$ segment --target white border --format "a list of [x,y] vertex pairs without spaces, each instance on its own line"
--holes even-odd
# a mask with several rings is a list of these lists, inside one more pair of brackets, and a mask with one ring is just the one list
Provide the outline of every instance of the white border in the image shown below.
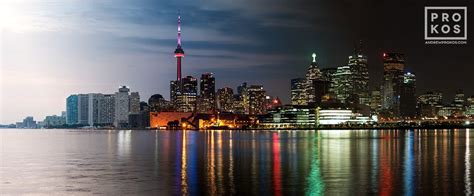
[[[425,35],[425,40],[467,40],[467,17],[468,19],[467,10],[467,6],[461,7],[452,7],[434,6],[425,6],[424,13],[424,23]],[[431,9],[454,9],[458,10],[460,9],[464,10],[464,21],[465,25],[464,30],[464,36],[462,37],[428,37],[427,18],[427,11]]]

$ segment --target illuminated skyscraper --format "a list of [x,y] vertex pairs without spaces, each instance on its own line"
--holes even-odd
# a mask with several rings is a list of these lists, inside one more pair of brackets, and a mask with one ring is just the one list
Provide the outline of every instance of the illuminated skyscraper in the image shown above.
[[174,81],[170,81],[170,101],[174,108],[176,108],[178,104],[178,100],[177,98],[180,93],[180,81],[172,80]]
[[239,86],[237,88],[237,92],[239,97],[240,97],[239,99],[235,99],[233,100],[237,100],[241,102],[240,104],[236,104],[236,106],[239,105],[243,106],[243,108],[239,107],[233,108],[235,109],[237,108],[240,112],[242,108],[244,114],[249,114],[249,96],[248,87],[246,82],[244,82]]
[[346,99],[354,92],[352,83],[352,73],[351,69],[349,65],[338,66],[336,73],[334,75],[334,91],[338,100],[342,102],[346,102]]
[[291,79],[291,104],[294,105],[306,105],[307,103],[306,81],[306,79],[302,78],[301,78]]
[[404,72],[405,62],[404,55],[400,53],[383,53],[384,72],[383,81],[383,109],[390,111],[393,115],[398,116],[400,113],[400,101],[401,87],[403,83],[404,79]]
[[312,56],[312,61],[307,71],[306,76],[306,86],[307,104],[318,103],[320,103],[321,99],[321,97],[317,97],[317,94],[321,94],[316,92],[320,90],[321,89],[317,89],[314,82],[323,80],[323,77],[319,68],[316,58],[317,57],[315,53],[313,53]]
[[177,95],[178,104],[177,107],[177,111],[184,112],[194,112],[196,108],[197,90],[197,79],[191,76],[187,76],[180,81],[181,83],[182,92]]
[[233,112],[233,106],[234,102],[233,97],[233,89],[228,87],[223,87],[225,88],[218,89],[217,94],[217,98],[219,111],[224,112]]
[[262,85],[252,85],[248,88],[249,100],[249,114],[254,115],[264,114],[266,113],[265,100],[266,97],[265,94],[266,93]]
[[233,96],[232,113],[236,114],[248,114],[248,112],[246,113],[245,108],[249,106],[245,106],[241,96],[237,95],[239,94],[234,94]]
[[202,74],[200,82],[200,92],[198,108],[197,108],[200,113],[213,113],[216,109],[216,100],[215,83],[215,79],[212,73],[204,73],[206,74]]
[[358,95],[360,104],[369,105],[369,96],[368,98],[369,90],[369,78],[368,65],[367,56],[362,53],[362,46],[361,42],[358,47],[355,48],[353,55],[349,56],[348,61],[348,65],[351,70],[351,80],[353,93]]
[[416,115],[416,80],[415,75],[409,72],[408,72],[404,74],[404,80],[401,86],[400,97],[400,115],[403,117],[415,117]]
[[[367,65],[367,57],[363,54],[361,49],[361,45],[355,48],[354,53],[348,57],[348,65],[343,65],[338,67],[333,76],[333,84],[331,90],[333,90],[338,100],[345,103],[349,102],[358,101],[354,104],[363,104],[368,106],[370,105],[368,84],[369,82],[369,75]],[[351,96],[351,100],[347,99]]]

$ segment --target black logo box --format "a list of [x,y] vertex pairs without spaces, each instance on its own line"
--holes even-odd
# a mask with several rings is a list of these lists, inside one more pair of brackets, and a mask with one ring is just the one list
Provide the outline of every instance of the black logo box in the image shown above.
[[425,7],[425,39],[442,40],[467,40],[467,7]]

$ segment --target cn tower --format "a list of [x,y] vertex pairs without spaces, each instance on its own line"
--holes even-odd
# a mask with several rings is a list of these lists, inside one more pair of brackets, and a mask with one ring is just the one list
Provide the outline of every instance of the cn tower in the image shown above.
[[177,47],[174,52],[175,55],[174,55],[177,59],[177,81],[180,81],[182,77],[181,72],[181,63],[182,59],[184,56],[184,51],[181,46],[181,29],[180,24],[181,26],[180,14],[178,14],[178,26],[177,43]]

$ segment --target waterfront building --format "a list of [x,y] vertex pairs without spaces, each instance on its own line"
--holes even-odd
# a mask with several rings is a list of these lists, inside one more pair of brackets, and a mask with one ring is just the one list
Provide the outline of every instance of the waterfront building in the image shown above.
[[87,94],[78,94],[78,124],[80,125],[84,125],[89,126],[89,105],[90,107],[89,99],[89,95]]
[[129,113],[136,114],[138,114],[140,111],[140,97],[138,92],[132,92],[130,93],[129,102]]
[[443,106],[442,102],[443,98],[442,93],[440,92],[427,92],[427,93],[420,95],[417,99],[417,103],[418,115],[421,117],[434,117],[438,116],[438,112]]
[[66,100],[66,123],[69,125],[73,125],[78,124],[78,96],[76,95],[70,95]]
[[456,116],[460,116],[464,115],[464,114],[466,110],[466,100],[465,95],[463,91],[464,90],[458,90],[455,95],[452,105],[454,106],[456,110],[455,114]]
[[452,105],[444,105],[446,106],[442,106],[438,111],[437,115],[439,116],[448,117],[453,116],[457,116],[458,112],[459,112],[458,108]]
[[90,126],[94,126],[98,123],[99,115],[99,105],[98,101],[101,94],[95,93],[89,93],[88,95],[88,99],[89,103],[88,110],[89,114],[88,115],[88,125]]
[[186,124],[190,123],[185,119],[188,119],[192,117],[193,113],[191,112],[150,112],[150,128],[158,129],[161,128],[167,128],[165,127],[172,128],[183,128],[180,126],[182,123]]
[[198,111],[201,113],[214,113],[216,109],[216,96],[215,83],[215,79],[212,73],[204,73],[206,74],[202,74],[200,82],[200,91],[199,104]]
[[311,108],[306,106],[294,105],[287,105],[274,109],[276,110],[270,110],[268,114],[264,116],[259,125],[260,127],[267,128],[289,128],[287,129],[296,128],[315,128],[315,108]]
[[109,125],[107,126],[113,125],[115,118],[115,95],[113,94],[101,94],[97,97],[98,101],[98,118],[97,123],[100,125]]
[[66,125],[66,118],[65,116],[61,116],[53,115],[51,116],[46,116],[42,123],[43,127],[49,128],[52,127],[57,127]]
[[146,102],[140,102],[140,109],[139,113],[134,114],[132,113],[129,114],[129,128],[134,129],[142,129],[150,127],[150,108]]
[[266,113],[265,100],[265,93],[266,93],[262,85],[252,85],[248,88],[249,100],[249,114],[254,115],[264,114]]
[[404,74],[405,62],[404,54],[400,53],[383,53],[384,74],[383,77],[383,95],[382,93],[383,99],[383,109],[388,111],[395,116],[399,116],[400,112],[400,101],[401,87],[403,83],[404,78]]
[[297,106],[287,105],[271,111],[266,115],[261,118],[259,126],[266,128],[312,128],[320,126],[346,125],[351,124],[369,124],[375,122],[367,116],[363,116],[361,113],[356,113],[349,109],[339,108],[332,108],[322,109],[319,107],[316,108],[304,106]]
[[233,90],[233,89],[229,87],[225,87],[217,90],[217,98],[218,108],[220,112],[233,112],[234,97]]
[[291,104],[294,105],[307,105],[307,98],[306,83],[306,79],[304,78],[297,78],[291,80]]
[[22,122],[20,122],[16,123],[16,128],[32,129],[36,129],[37,128],[37,124],[33,117],[31,116],[26,117]]
[[414,74],[409,72],[408,72],[404,74],[404,78],[400,91],[400,115],[403,117],[408,118],[412,118],[416,116],[416,78]]
[[99,105],[98,100],[101,95],[102,94],[94,93],[90,93],[86,94],[79,94],[77,95],[78,99],[78,105],[77,109],[78,117],[78,125],[87,126],[93,126],[97,123],[98,123],[99,116],[98,103]]
[[84,94],[72,95],[68,97],[66,101],[67,109],[66,114],[66,122],[68,125],[72,125],[93,126],[106,124],[109,125],[113,123],[115,118],[115,95],[111,95],[96,93],[90,93]]
[[474,95],[468,98],[467,99],[467,104],[466,111],[465,115],[472,116],[474,116]]
[[128,117],[130,106],[130,96],[129,94],[130,90],[129,88],[125,86],[121,86],[118,91],[118,92],[115,93],[115,113],[114,126],[118,128],[128,127]]
[[[147,107],[149,107],[149,110],[153,112],[170,111],[174,110],[173,109],[172,104],[170,101],[165,100],[163,96],[160,94],[154,94],[148,99],[148,103]],[[142,108],[141,110],[143,110]]]
[[331,125],[352,124],[368,124],[373,123],[372,119],[366,116],[364,116],[358,113],[354,113],[352,110],[344,109],[318,109],[316,113],[316,123],[318,126],[321,125]]
[[214,129],[218,128],[223,129],[221,128],[240,129],[250,127],[253,123],[252,119],[250,119],[248,115],[236,114],[227,113],[223,113],[221,114],[199,114],[194,117],[192,121],[193,126],[194,125],[198,125],[199,130],[200,129],[210,129],[214,128]]

